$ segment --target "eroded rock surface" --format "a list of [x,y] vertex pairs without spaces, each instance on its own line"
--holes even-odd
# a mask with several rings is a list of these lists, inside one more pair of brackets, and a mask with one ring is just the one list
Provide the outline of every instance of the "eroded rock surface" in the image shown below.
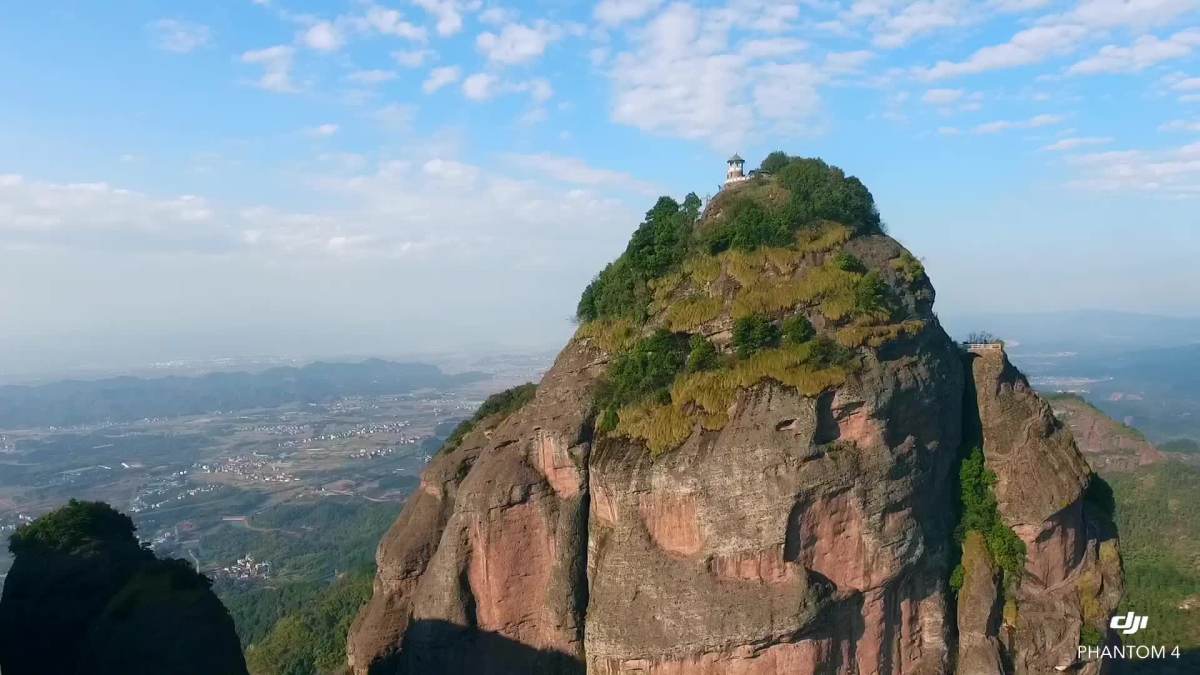
[[[1106,617],[1120,595],[1120,562],[1111,533],[1103,534],[1082,497],[1091,475],[1069,434],[1003,355],[970,359],[944,333],[932,312],[933,291],[926,280],[903,285],[891,263],[908,254],[892,240],[878,235],[852,240],[846,247],[873,269],[883,269],[918,328],[861,351],[861,363],[843,382],[811,397],[767,378],[738,392],[719,431],[696,427],[681,445],[654,457],[640,440],[594,434],[594,392],[613,355],[599,340],[580,334],[563,350],[529,404],[505,419],[489,420],[430,463],[420,487],[380,546],[374,596],[350,630],[349,659],[354,673],[576,673],[664,675],[1027,673],[1048,673],[1073,660],[1082,625]],[[955,556],[956,473],[964,445],[964,401],[969,420],[976,410],[989,468],[996,472],[1001,515],[1029,547],[1028,565],[1008,609],[999,577],[979,542],[967,541],[967,584],[956,598],[948,584]],[[727,313],[705,322],[703,332],[723,347],[733,322]],[[822,264],[822,254],[809,254],[808,267]]]
[[1094,476],[1076,446],[1070,430],[1055,418],[1048,404],[1034,393],[1024,377],[999,350],[969,356],[986,465],[997,475],[996,493],[1001,517],[1025,543],[1027,550],[1025,572],[1012,590],[1002,625],[987,637],[999,637],[1004,644],[1003,654],[1013,674],[1063,672],[1058,668],[1078,668],[1075,672],[1099,672],[1100,663],[1076,664],[1080,634],[1086,624],[1103,633],[1123,591],[1118,546],[1107,515],[1085,498],[1085,491]]

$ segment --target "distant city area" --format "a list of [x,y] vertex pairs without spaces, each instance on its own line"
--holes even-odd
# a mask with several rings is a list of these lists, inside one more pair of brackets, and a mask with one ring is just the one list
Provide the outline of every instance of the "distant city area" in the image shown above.
[[[488,358],[485,364],[462,363],[480,376],[400,393],[330,396],[322,402],[289,402],[278,406],[171,417],[148,417],[133,421],[104,421],[70,426],[36,426],[0,429],[0,536],[6,538],[21,525],[73,498],[105,501],[133,516],[140,538],[160,554],[186,559],[220,584],[264,583],[274,578],[307,578],[335,572],[336,533],[319,519],[371,509],[380,511],[379,522],[389,522],[415,484],[426,461],[457,423],[469,416],[489,393],[539,377],[549,358],[521,354]],[[285,547],[292,562],[321,556],[320,564],[292,569],[262,555]],[[6,546],[0,554],[0,581],[11,562]]]

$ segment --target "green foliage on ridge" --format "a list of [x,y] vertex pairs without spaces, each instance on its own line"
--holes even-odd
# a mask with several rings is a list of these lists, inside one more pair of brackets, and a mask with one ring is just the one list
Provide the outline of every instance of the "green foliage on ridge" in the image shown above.
[[728,250],[748,252],[762,247],[786,247],[794,245],[797,231],[825,221],[840,222],[858,234],[881,232],[882,225],[870,191],[856,178],[846,176],[842,170],[817,159],[790,157],[783,153],[772,153],[763,164],[772,176],[760,176],[722,192],[720,214],[700,233],[696,229],[701,201],[692,193],[681,204],[668,197],[660,197],[633,235],[624,253],[604,269],[583,291],[575,314],[581,322],[623,318],[639,323],[645,319],[652,299],[651,282],[676,270],[689,255],[712,255]]
[[1117,613],[1133,612],[1153,617],[1138,639],[1148,644],[1179,644],[1184,650],[1200,648],[1200,533],[1200,519],[1195,516],[1195,505],[1200,502],[1200,470],[1175,460],[1137,468],[1134,472],[1111,474],[1108,479],[1116,506],[1116,523],[1120,536],[1121,555],[1125,574],[1126,593]]
[[630,350],[617,357],[598,389],[595,400],[598,409],[602,411],[600,425],[600,431],[611,431],[617,425],[617,412],[621,407],[645,399],[651,399],[663,402],[669,399],[668,388],[689,360],[691,349],[685,336],[660,329],[648,337],[638,341]]
[[[971,450],[961,464],[959,472],[960,519],[955,531],[955,536],[960,545],[965,539],[967,532],[978,531],[983,537],[992,561],[1002,570],[1005,588],[1011,588],[1024,569],[1026,557],[1026,545],[1001,519],[993,489],[997,479],[994,473],[986,468],[983,451],[977,447]],[[962,569],[961,564],[954,571],[951,582],[956,591],[962,585]]]
[[132,541],[135,528],[130,518],[103,502],[93,502],[71,499],[66,505],[18,528],[10,538],[9,548],[15,556],[25,552],[48,552],[69,553],[100,542],[121,542]]
[[693,222],[698,215],[699,199],[689,194],[684,206],[669,197],[660,197],[633,235],[623,255],[604,269],[586,288],[577,307],[577,316],[580,320],[589,321],[604,317],[627,317],[641,322],[651,298],[649,287],[650,280],[663,276],[680,263],[688,253]]
[[247,664],[252,675],[312,675],[341,672],[345,665],[347,632],[360,607],[371,597],[373,572],[367,568],[343,576],[307,602],[304,606],[280,619],[265,637],[246,650]]
[[494,415],[508,416],[532,400],[536,392],[537,385],[533,383],[525,383],[489,396],[470,418],[460,423],[451,433],[443,444],[441,450],[454,449],[471,430],[483,420]]

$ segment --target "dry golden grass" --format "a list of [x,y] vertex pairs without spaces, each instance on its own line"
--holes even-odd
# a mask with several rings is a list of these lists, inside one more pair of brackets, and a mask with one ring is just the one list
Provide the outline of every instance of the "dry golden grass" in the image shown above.
[[847,326],[838,330],[835,335],[836,341],[845,347],[854,349],[864,346],[876,348],[901,337],[915,336],[925,329],[925,322],[921,320],[908,320],[897,324],[877,325],[857,325]]
[[766,380],[772,380],[795,389],[804,396],[814,396],[845,381],[847,370],[841,366],[823,367],[811,362],[811,342],[760,352],[727,368],[683,375],[672,384],[670,404],[628,406],[620,411],[617,433],[646,441],[652,452],[657,455],[676,447],[686,439],[696,423],[711,431],[721,429],[729,422],[728,414],[739,392]]
[[683,273],[698,283],[709,284],[715,281],[719,278],[721,271],[721,266],[719,261],[714,257],[706,255],[699,255],[685,260],[682,266]]
[[832,321],[840,321],[849,316],[855,309],[857,284],[862,275],[842,270],[829,263],[805,272],[799,279],[775,280],[761,275],[750,285],[744,285],[735,297],[733,308],[733,317],[738,318],[757,313],[771,314],[791,309],[799,305],[817,305],[824,316]]
[[638,438],[643,440],[653,456],[658,456],[679,446],[689,437],[693,430],[694,424],[690,418],[673,405],[650,404],[627,407],[619,412],[619,422],[616,429],[617,434],[632,438]]
[[595,346],[609,353],[619,352],[631,346],[637,338],[638,334],[637,328],[632,321],[625,319],[599,319],[582,324],[576,331],[575,339],[580,340],[586,339],[591,341]]
[[723,309],[723,303],[721,299],[706,295],[685,297],[668,305],[665,310],[664,317],[669,329],[676,332],[693,332],[704,324],[717,318]]
[[910,253],[906,251],[897,258],[891,260],[890,266],[899,273],[900,277],[910,284],[915,283],[926,278],[926,273],[922,263]]
[[850,228],[832,221],[824,221],[815,228],[802,229],[797,234],[796,250],[802,255],[829,251],[849,241],[853,234]]
[[652,295],[651,312],[656,313],[662,312],[670,306],[673,298],[689,280],[692,287],[705,288],[718,279],[721,273],[721,264],[717,259],[711,256],[700,254],[685,260],[679,269],[664,276],[650,281]]

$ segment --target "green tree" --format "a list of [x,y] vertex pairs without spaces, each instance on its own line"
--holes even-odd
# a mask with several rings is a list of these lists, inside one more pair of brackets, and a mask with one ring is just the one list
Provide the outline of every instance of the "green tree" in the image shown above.
[[603,317],[628,317],[639,321],[643,319],[650,299],[648,282],[667,273],[681,262],[688,250],[694,218],[673,199],[663,196],[647,214],[644,221],[634,233],[623,255],[603,270],[584,291],[577,308],[577,318],[587,321]]
[[877,312],[890,312],[891,300],[890,287],[876,271],[870,271],[858,281],[855,290],[855,308],[858,312],[866,314]]
[[872,196],[865,186],[856,178],[846,176],[840,168],[829,165],[819,159],[793,158],[789,163],[777,171],[778,182],[791,192],[790,216],[795,224],[802,225],[816,220],[825,219],[837,221],[852,227],[862,233],[881,232],[882,225]]
[[776,173],[790,162],[791,158],[783,151],[773,151],[765,158],[760,165],[760,171],[771,173]]
[[718,353],[713,343],[702,335],[691,335],[689,343],[690,350],[686,362],[686,369],[691,372],[695,372],[712,369],[719,365]]
[[840,251],[834,258],[834,264],[839,270],[860,274],[865,274],[868,270],[859,258],[845,251]]
[[785,341],[794,344],[799,344],[807,342],[815,337],[815,330],[811,322],[804,315],[797,315],[785,319],[782,325],[782,334]]
[[596,396],[597,408],[602,411],[599,424],[600,431],[610,431],[617,422],[616,411],[625,405],[647,399],[663,402],[669,401],[668,388],[677,374],[683,370],[690,352],[688,343],[684,336],[661,329],[639,341],[628,351],[620,355],[610,367],[605,378],[599,385]]
[[734,322],[733,335],[733,344],[737,355],[741,358],[745,358],[760,350],[776,346],[780,339],[780,330],[770,318],[762,314],[755,313],[738,319]]

